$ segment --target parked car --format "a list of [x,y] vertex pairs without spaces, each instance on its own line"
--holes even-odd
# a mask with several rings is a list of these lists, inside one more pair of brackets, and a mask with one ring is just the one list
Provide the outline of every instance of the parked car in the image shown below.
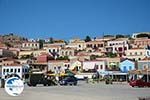
[[[135,87],[135,86],[140,87],[150,87],[150,80],[147,80],[147,75],[142,75],[144,76],[138,79],[131,80],[129,83],[130,86]],[[148,76],[149,77],[150,79],[150,76]]]
[[130,86],[135,87],[135,86],[140,87],[150,87],[150,82],[146,82],[141,79],[137,80],[134,80],[129,82]]
[[65,78],[60,80],[59,83],[61,85],[77,85],[77,78],[73,76],[69,76],[65,77]]

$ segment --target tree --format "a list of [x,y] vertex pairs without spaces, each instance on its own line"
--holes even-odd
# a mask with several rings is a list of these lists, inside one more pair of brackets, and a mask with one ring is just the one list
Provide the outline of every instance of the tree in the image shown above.
[[49,39],[49,43],[54,43],[54,40],[51,36]]
[[145,37],[150,38],[150,35],[145,33],[146,34],[142,33],[144,34],[139,34],[138,33],[137,38],[140,38]]
[[117,57],[117,53],[113,53],[111,52],[106,55],[111,58]]
[[90,36],[86,36],[85,41],[86,42],[92,41],[91,40]]
[[8,42],[3,43],[8,47],[12,47],[12,45]]
[[101,56],[98,55],[91,55],[90,58],[90,60],[95,60],[97,58]]
[[112,35],[104,35],[104,37],[115,37]]
[[39,43],[40,49],[43,48],[44,40],[41,40],[40,38]]
[[56,60],[69,60],[69,57],[67,56],[63,56],[56,58]]
[[120,34],[118,34],[117,33],[116,38],[125,38],[125,36]]

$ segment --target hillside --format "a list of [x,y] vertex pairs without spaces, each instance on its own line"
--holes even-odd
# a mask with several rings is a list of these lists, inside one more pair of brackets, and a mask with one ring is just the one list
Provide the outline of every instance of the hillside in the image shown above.
[[28,40],[27,39],[27,38],[22,37],[14,34],[12,33],[8,33],[10,34],[0,35],[0,42],[5,44],[6,46],[11,47],[20,47],[21,43]]

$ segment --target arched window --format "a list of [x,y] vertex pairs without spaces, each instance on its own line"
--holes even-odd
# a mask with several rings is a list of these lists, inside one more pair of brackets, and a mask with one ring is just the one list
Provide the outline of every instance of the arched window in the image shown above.
[[62,51],[62,57],[64,55],[64,51]]
[[68,51],[66,51],[65,53],[66,57],[68,55]]
[[71,55],[72,57],[72,52],[70,50],[69,55]]

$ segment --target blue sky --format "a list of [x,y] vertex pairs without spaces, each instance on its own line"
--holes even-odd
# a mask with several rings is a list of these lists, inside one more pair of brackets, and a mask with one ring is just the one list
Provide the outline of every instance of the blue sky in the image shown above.
[[150,0],[0,0],[0,34],[3,34],[12,32],[30,38],[46,38],[51,37],[63,39],[67,39],[71,38],[76,37],[84,38],[86,35],[90,35],[91,37],[100,36],[104,33],[105,34],[115,34],[119,33],[126,34],[130,34],[134,32],[145,32],[150,31]]

